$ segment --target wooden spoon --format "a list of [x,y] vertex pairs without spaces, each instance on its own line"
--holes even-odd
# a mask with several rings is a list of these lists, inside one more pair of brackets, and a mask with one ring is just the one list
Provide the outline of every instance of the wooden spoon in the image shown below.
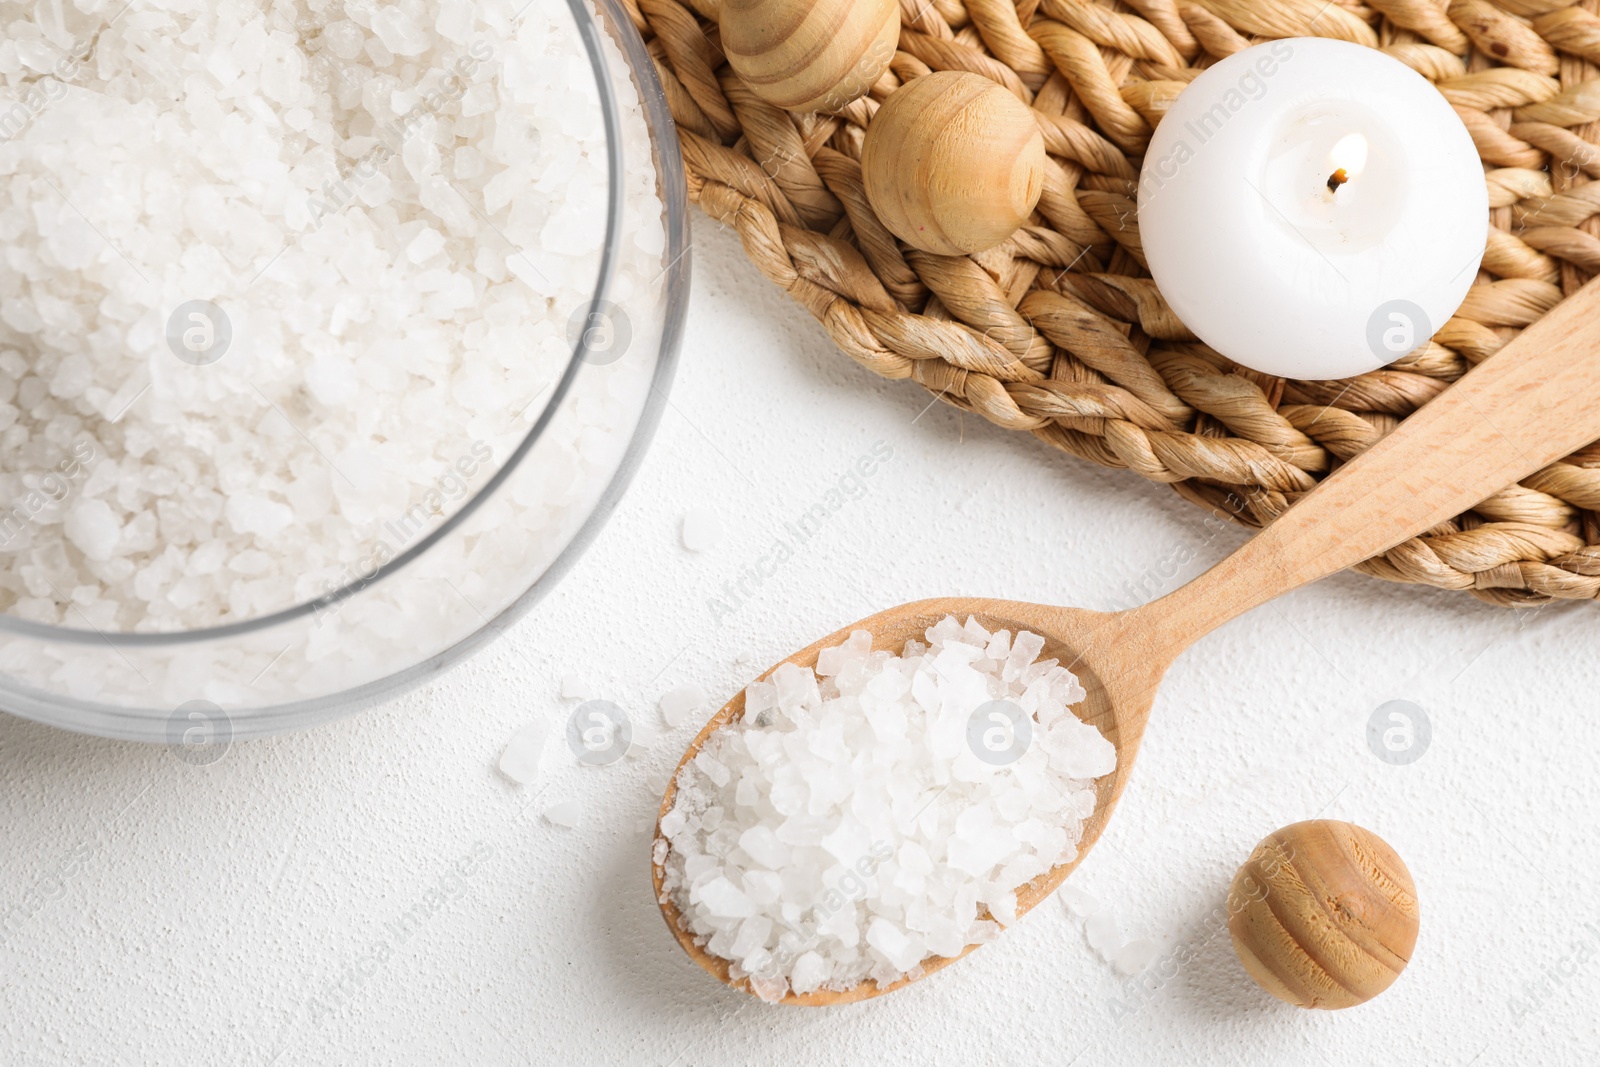
[[[1158,684],[1174,660],[1195,641],[1237,616],[1282,594],[1393,548],[1600,437],[1600,283],[1597,278],[1354,460],[1348,462],[1232,555],[1185,586],[1140,608],[1110,613],[983,598],[932,599],[903,605],[855,622],[783,661],[814,668],[820,650],[843,642],[854,629],[870,631],[876,648],[898,651],[945,615],[973,616],[989,630],[1029,630],[1046,638],[1042,656],[1057,658],[1077,674],[1088,696],[1074,711],[1115,745],[1118,757],[1115,773],[1098,780],[1098,805],[1084,827],[1076,860],[1055,867],[1017,890],[1019,916],[1038,904],[1061,884],[1100,837],[1128,781]],[[688,955],[721,982],[749,991],[747,981],[730,981],[727,963],[696,944],[674,902],[662,891],[663,866],[655,863],[654,888],[668,925]],[[881,988],[869,979],[848,990],[787,995],[784,1004],[836,1005],[877,996],[912,982],[907,977]],[[689,747],[680,766],[696,755],[712,732],[743,715],[742,690],[711,719]],[[921,964],[926,976],[959,958],[930,957]],[[660,814],[671,811],[677,789],[676,774],[666,790]]]

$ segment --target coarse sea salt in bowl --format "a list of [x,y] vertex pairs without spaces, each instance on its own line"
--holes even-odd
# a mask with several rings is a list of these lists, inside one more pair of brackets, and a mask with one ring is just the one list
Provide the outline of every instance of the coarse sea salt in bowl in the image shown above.
[[364,708],[444,671],[522,614],[571,566],[623,491],[658,420],[676,355],[689,272],[684,182],[674,129],[647,51],[616,0],[248,0],[138,0],[137,4],[0,0],[0,582],[0,709],[59,726],[113,737],[174,742],[203,760],[222,741],[303,727]]

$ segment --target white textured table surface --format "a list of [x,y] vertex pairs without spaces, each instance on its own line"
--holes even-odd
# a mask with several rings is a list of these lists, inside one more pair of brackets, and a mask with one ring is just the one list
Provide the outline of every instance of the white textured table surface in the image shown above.
[[[1589,889],[1597,861],[1600,613],[1582,605],[1516,615],[1454,595],[1343,575],[1274,604],[1206,639],[1175,667],[1157,702],[1133,786],[1074,883],[1114,906],[1125,936],[1153,939],[1162,953],[1141,979],[1122,980],[1086,946],[1080,922],[1052,902],[962,964],[884,1000],[824,1011],[772,1008],[718,986],[679,952],[650,897],[645,833],[667,774],[695,728],[662,729],[653,702],[666,688],[699,679],[720,703],[753,671],[844,623],[899,601],[971,593],[1113,608],[1220,558],[1243,534],[1206,527],[1198,509],[1126,472],[1103,471],[928,401],[914,385],[879,382],[834,351],[820,328],[744,262],[733,237],[696,215],[696,280],[681,370],[653,451],[604,533],[560,588],[506,638],[429,688],[363,716],[307,733],[236,746],[214,766],[190,767],[162,748],[98,741],[0,716],[0,1064],[52,1064],[987,1063],[1592,1064],[1600,1025],[1600,912]],[[1418,881],[1423,925],[1413,964],[1389,993],[1346,1013],[1299,1012],[1254,989],[1234,959],[1220,911],[1233,868],[1271,828],[1319,815],[1359,822],[1387,838]],[[661,734],[651,751],[602,769],[584,767],[553,737],[536,788],[518,789],[493,770],[504,740],[535,716],[563,724],[572,706],[556,693],[561,675],[576,672]],[[756,568],[777,539],[880,439],[894,456],[770,577]],[[1393,697],[1416,701],[1432,718],[1431,747],[1409,766],[1380,762],[1364,739],[1371,711]],[[700,503],[723,516],[726,538],[698,556],[678,545],[679,518]],[[564,798],[582,807],[577,828],[552,827],[539,813]],[[739,603],[713,604],[743,578]]]

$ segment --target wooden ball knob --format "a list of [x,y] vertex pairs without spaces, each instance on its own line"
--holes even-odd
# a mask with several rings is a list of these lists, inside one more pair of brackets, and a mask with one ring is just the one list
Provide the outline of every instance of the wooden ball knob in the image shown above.
[[1030,108],[1009,91],[985,77],[965,72],[944,71],[921,76],[892,93],[869,123],[862,149],[863,181],[867,198],[886,228],[917,249],[938,254],[959,255],[986,249],[1002,242],[1027,220],[1041,194],[1046,158],[1043,140]]
[[896,51],[901,26],[898,0],[722,0],[719,18],[720,40],[731,67],[757,96],[770,103],[795,112],[836,111],[866,93],[887,68]]
[[1235,875],[1229,894],[1229,927],[1236,953],[1247,972],[1262,988],[1288,1003],[1307,1008],[1339,1009],[1362,1003],[1388,988],[1408,963],[1418,934],[1418,907],[1413,880],[1404,862],[1382,839],[1361,827],[1335,820],[1314,820],[1289,825],[1263,838]]

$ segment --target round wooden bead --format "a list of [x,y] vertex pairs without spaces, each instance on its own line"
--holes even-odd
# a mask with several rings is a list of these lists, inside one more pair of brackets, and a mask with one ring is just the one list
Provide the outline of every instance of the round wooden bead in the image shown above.
[[755,94],[770,103],[795,112],[836,111],[866,93],[889,66],[899,39],[900,19],[898,0],[722,0],[719,18],[720,41],[731,67]]
[[1300,1007],[1334,1009],[1361,1004],[1389,987],[1408,963],[1418,934],[1418,906],[1413,880],[1403,861],[1380,837],[1358,826],[1334,820],[1314,820],[1286,826],[1263,839],[1236,873],[1229,894],[1229,927],[1235,951],[1248,974],[1263,988],[1280,999]]
[[1030,108],[1005,88],[980,75],[946,70],[918,77],[891,94],[869,123],[862,149],[863,182],[868,200],[885,226],[900,239],[923,251],[948,255],[968,254],[1000,244],[1028,219],[1041,194],[1046,160],[1043,139]]

